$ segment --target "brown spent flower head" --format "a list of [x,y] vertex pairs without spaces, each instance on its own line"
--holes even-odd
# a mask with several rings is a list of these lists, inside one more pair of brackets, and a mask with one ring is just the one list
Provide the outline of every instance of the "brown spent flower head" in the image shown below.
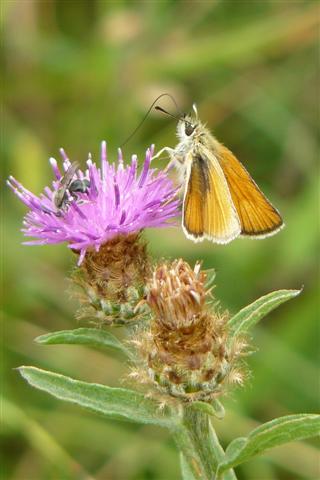
[[206,274],[200,271],[200,263],[197,263],[194,270],[191,270],[188,264],[181,260],[177,260],[171,264],[162,264],[155,270],[149,287],[148,302],[153,311],[157,317],[159,322],[170,328],[188,327],[198,321],[198,316],[201,312],[203,308],[207,294],[204,285],[206,278]]
[[[185,261],[180,259],[169,263],[163,263],[156,268],[148,285],[149,289],[147,301],[153,314],[149,330],[143,332],[135,342],[139,348],[144,364],[141,368],[141,372],[147,370],[149,380],[161,391],[175,397],[180,397],[187,401],[198,400],[209,400],[223,393],[228,383],[242,383],[243,374],[238,366],[239,360],[246,345],[244,341],[240,340],[228,348],[228,330],[227,326],[228,314],[210,310],[207,300],[212,290],[205,286],[208,282],[207,273],[201,270],[201,265],[197,262],[193,270]],[[146,383],[145,375],[141,373],[141,380]]]
[[140,233],[126,235],[119,235],[102,245],[99,251],[88,251],[80,267],[75,270],[72,277],[74,283],[81,287],[81,293],[78,295],[81,303],[81,308],[77,314],[78,318],[92,318],[100,324],[116,324],[121,325],[139,320],[149,309],[144,300],[146,294],[145,283],[150,274],[150,265],[145,242],[141,238]]

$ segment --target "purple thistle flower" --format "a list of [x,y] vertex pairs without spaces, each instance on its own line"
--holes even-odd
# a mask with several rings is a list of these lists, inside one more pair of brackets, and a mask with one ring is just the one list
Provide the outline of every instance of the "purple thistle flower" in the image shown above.
[[[90,155],[87,164],[87,169],[84,173],[78,168],[72,180],[88,180],[85,192],[78,192],[71,194],[70,190],[66,190],[66,200],[63,208],[56,208],[55,197],[61,185],[62,174],[55,159],[51,158],[50,161],[55,177],[51,188],[45,187],[44,192],[38,196],[34,195],[11,176],[7,183],[18,197],[30,210],[25,216],[22,231],[26,237],[36,238],[23,244],[28,245],[41,245],[68,242],[70,248],[80,252],[79,265],[83,261],[86,251],[93,248],[98,252],[101,245],[117,235],[137,232],[146,227],[163,227],[168,225],[168,221],[179,214],[179,201],[176,196],[177,190],[165,172],[150,168],[151,159],[153,154],[154,146],[147,150],[141,174],[137,174],[137,158],[134,154],[130,165],[124,166],[121,149],[118,153],[118,165],[111,164],[107,162],[106,142],[102,142],[101,149],[101,169],[93,162]],[[61,149],[64,171],[67,172],[71,164],[63,149]]]

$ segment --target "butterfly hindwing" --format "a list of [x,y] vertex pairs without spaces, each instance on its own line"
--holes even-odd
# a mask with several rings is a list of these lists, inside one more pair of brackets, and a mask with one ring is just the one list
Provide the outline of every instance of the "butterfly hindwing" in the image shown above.
[[283,221],[279,213],[260,190],[254,181],[244,167],[226,147],[221,146],[219,157],[219,161],[222,168],[229,187],[233,203],[237,211],[241,224],[241,235],[262,238],[276,233],[283,225]]

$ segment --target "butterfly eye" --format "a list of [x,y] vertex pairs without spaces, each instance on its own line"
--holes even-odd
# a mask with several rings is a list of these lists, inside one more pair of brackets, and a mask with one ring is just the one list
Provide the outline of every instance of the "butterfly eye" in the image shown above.
[[194,133],[195,127],[194,125],[193,127],[193,125],[189,123],[185,123],[185,134],[188,136],[192,135],[193,131]]

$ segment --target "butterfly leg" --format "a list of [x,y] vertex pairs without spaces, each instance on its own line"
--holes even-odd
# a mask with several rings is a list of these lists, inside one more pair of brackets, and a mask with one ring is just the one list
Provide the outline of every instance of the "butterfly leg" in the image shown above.
[[152,160],[159,157],[165,152],[169,154],[170,160],[166,167],[165,167],[164,171],[167,172],[173,167],[174,167],[177,161],[179,161],[179,159],[176,153],[176,150],[169,147],[163,147],[154,157],[153,155]]
[[175,150],[169,147],[165,147],[161,149],[157,154],[153,156],[151,160],[153,161],[155,159],[159,157],[165,152],[167,152],[169,155],[171,159],[175,152]]

